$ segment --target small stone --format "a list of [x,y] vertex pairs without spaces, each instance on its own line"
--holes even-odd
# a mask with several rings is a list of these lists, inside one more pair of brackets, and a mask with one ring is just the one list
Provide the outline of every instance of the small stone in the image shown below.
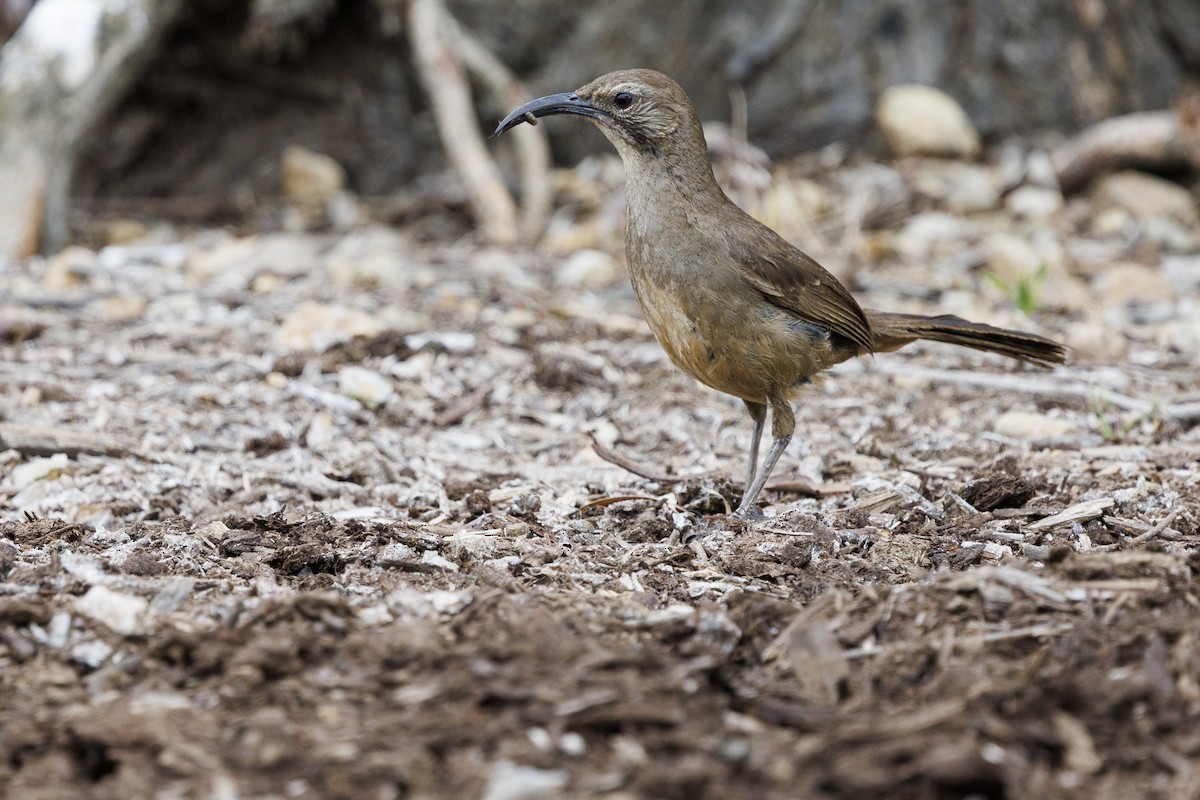
[[952,161],[930,161],[922,164],[912,179],[914,188],[948,210],[965,214],[978,213],[996,208],[1000,202],[1000,194],[988,171],[976,165]]
[[1041,414],[1029,412],[1011,411],[1000,416],[993,422],[993,429],[996,433],[1013,438],[1027,440],[1043,440],[1064,438],[1076,434],[1075,426],[1067,420],[1051,417]]
[[117,592],[97,584],[76,600],[75,609],[80,614],[104,625],[115,632],[127,636],[137,635],[145,630],[145,621],[149,605],[148,601],[138,596]]
[[194,248],[188,255],[185,272],[189,278],[201,284],[213,284],[220,288],[239,289],[249,287],[263,272],[288,277],[308,275],[321,270],[320,240],[315,237],[294,233],[276,233],[234,238],[219,239]]
[[939,244],[945,242],[954,242],[957,248],[960,239],[965,235],[966,225],[964,220],[956,216],[941,212],[925,212],[911,217],[897,234],[894,241],[896,250],[905,257],[915,260],[922,260],[929,257]]
[[22,489],[39,480],[50,480],[74,471],[75,467],[65,454],[59,453],[49,457],[37,458],[12,468],[9,477],[9,484],[16,489]]
[[88,310],[105,321],[118,323],[132,321],[144,315],[148,306],[148,302],[145,298],[132,296],[109,296],[95,301],[88,306]]
[[1025,164],[1025,177],[1027,182],[1034,186],[1059,190],[1059,185],[1056,169],[1053,160],[1048,152],[1043,150],[1034,150],[1028,153]]
[[131,243],[148,237],[152,231],[141,221],[130,219],[117,219],[106,224],[103,231],[104,241],[109,245],[119,245]]
[[1091,216],[1090,221],[1090,230],[1092,234],[1099,237],[1116,236],[1123,236],[1131,226],[1135,224],[1133,217],[1125,209],[1113,207],[1101,210]]
[[1117,263],[1109,266],[1095,278],[1093,292],[1101,308],[1108,308],[1133,304],[1147,305],[1172,301],[1176,295],[1176,290],[1161,272],[1135,263]]
[[95,639],[75,644],[70,651],[70,656],[73,661],[93,669],[97,669],[105,663],[113,652],[113,648],[101,639]]
[[341,191],[345,187],[346,175],[341,165],[331,157],[308,149],[298,145],[290,145],[284,151],[281,162],[281,178],[283,194],[291,202],[324,202]]
[[401,543],[393,542],[382,547],[379,551],[376,558],[378,565],[382,567],[395,567],[416,561],[418,557],[414,549]]
[[304,435],[305,446],[311,451],[322,451],[330,445],[334,437],[334,427],[332,418],[326,411],[320,411],[313,416]]
[[449,616],[457,614],[469,606],[473,601],[473,595],[467,590],[434,590],[427,593],[427,598],[431,607],[436,613]]
[[945,92],[934,87],[916,84],[903,84],[889,87],[884,92],[876,108],[876,120],[896,155],[968,156],[973,157],[980,152],[980,142],[978,134],[960,105]]
[[1003,281],[1010,285],[1017,279],[1030,275],[1037,271],[1043,262],[1043,258],[1026,237],[1006,232],[998,232],[990,235],[983,241],[983,249],[986,255],[988,268]]
[[369,288],[384,287],[407,288],[413,281],[412,246],[408,238],[391,229],[380,226],[374,226],[345,235],[332,247],[326,258],[330,279],[336,283],[351,286]]
[[450,561],[439,554],[434,550],[426,550],[421,554],[420,563],[430,566],[449,572],[455,572],[459,571],[458,565]]
[[482,796],[482,800],[534,800],[541,798],[560,796],[569,779],[569,774],[566,770],[554,769],[543,769],[521,765],[507,760],[502,760],[494,763]]
[[618,271],[614,259],[608,254],[598,250],[586,249],[575,252],[567,258],[555,273],[555,285],[560,288],[573,289],[594,289],[603,287],[615,282],[618,277]]
[[363,625],[370,626],[387,625],[395,620],[385,603],[376,603],[358,609],[356,614],[358,622]]
[[154,613],[171,613],[179,609],[192,593],[195,586],[195,579],[185,576],[179,576],[169,579],[150,602],[149,609]]
[[579,734],[572,731],[568,731],[560,736],[558,740],[558,746],[561,752],[572,757],[580,757],[586,754],[587,750],[587,744],[585,739]]
[[49,257],[46,261],[43,274],[43,281],[47,288],[54,290],[61,290],[79,287],[87,283],[89,273],[96,266],[97,254],[89,249],[78,246],[70,246]]
[[1161,273],[1168,283],[1179,292],[1200,292],[1200,255],[1170,256],[1163,258],[1160,269]]
[[367,408],[374,409],[382,405],[395,394],[395,389],[389,381],[377,372],[360,366],[345,366],[338,373],[339,392],[357,400]]
[[453,354],[466,354],[476,350],[477,340],[474,334],[464,332],[442,331],[411,334],[405,338],[405,345],[415,351],[427,349],[438,350]]
[[1176,183],[1138,171],[1126,170],[1109,175],[1101,179],[1092,193],[1094,201],[1101,208],[1121,208],[1139,220],[1144,221],[1154,218],[1167,218],[1184,225],[1195,226],[1200,223],[1195,202],[1188,191]]
[[1180,253],[1194,252],[1200,243],[1193,225],[1184,225],[1171,218],[1163,217],[1153,217],[1144,221],[1144,237],[1149,241],[1157,244],[1169,251]]
[[332,195],[326,202],[326,216],[332,229],[336,231],[349,231],[358,225],[364,217],[357,198],[351,193],[347,191],[341,191]]
[[298,306],[285,317],[276,333],[276,341],[285,348],[296,350],[310,350],[321,352],[341,342],[349,341],[357,336],[375,336],[383,332],[385,326],[370,314],[344,306],[307,302]]
[[1064,339],[1069,346],[1074,360],[1090,360],[1104,362],[1119,361],[1124,359],[1128,351],[1128,342],[1123,334],[1111,325],[1091,321],[1070,323],[1065,330]]
[[1200,319],[1189,315],[1170,320],[1160,325],[1156,333],[1156,339],[1162,347],[1171,349],[1194,357],[1200,354]]
[[882,164],[869,163],[836,171],[833,177],[844,196],[861,208],[862,224],[869,227],[891,220],[901,218],[906,214],[912,198],[908,184],[897,170]]
[[1009,194],[1005,201],[1005,205],[1008,211],[1017,217],[1038,221],[1047,219],[1063,208],[1064,202],[1061,192],[1056,188],[1051,188],[1029,185],[1025,185],[1018,188]]
[[104,580],[106,573],[100,560],[94,556],[77,554],[68,550],[61,553],[60,560],[65,571],[82,582],[89,584],[97,584]]

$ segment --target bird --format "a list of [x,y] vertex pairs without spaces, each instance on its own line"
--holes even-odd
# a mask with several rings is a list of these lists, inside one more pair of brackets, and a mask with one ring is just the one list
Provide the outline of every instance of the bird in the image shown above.
[[[632,287],[650,329],[674,365],[706,386],[741,399],[753,423],[747,481],[734,518],[760,518],[757,500],[796,428],[792,400],[822,371],[851,358],[892,351],[921,339],[969,347],[1045,367],[1065,362],[1064,346],[1039,335],[972,322],[950,315],[926,316],[864,309],[838,279],[808,255],[730,201],[715,179],[700,119],[685,90],[669,76],[646,68],[607,73],[574,91],[544,96],[518,107],[500,121],[493,136],[550,115],[576,115],[593,122],[616,149],[624,164],[626,188],[625,252]],[[757,462],[769,408],[772,443],[760,468]]]

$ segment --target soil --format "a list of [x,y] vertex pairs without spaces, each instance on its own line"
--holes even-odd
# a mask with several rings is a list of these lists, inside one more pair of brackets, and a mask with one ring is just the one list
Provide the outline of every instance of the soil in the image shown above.
[[[1200,430],[1190,418],[1109,408],[1070,388],[1083,384],[1165,404],[1195,391],[1196,354],[1162,351],[1143,327],[1120,329],[1132,355],[1119,363],[1082,359],[1051,374],[1021,369],[995,358],[930,345],[840,368],[798,405],[799,426],[761,520],[738,524],[724,515],[740,490],[750,425],[739,402],[702,389],[670,367],[645,328],[623,276],[593,290],[553,288],[560,258],[437,244],[413,249],[398,283],[347,287],[326,268],[329,238],[308,236],[319,266],[303,273],[263,269],[242,281],[190,279],[148,250],[122,249],[53,285],[50,265],[32,261],[2,274],[7,287],[37,311],[0,344],[0,792],[7,798],[958,798],[1188,798],[1200,796],[1200,510]],[[304,302],[347,305],[385,327],[316,352],[280,344],[282,324]],[[994,421],[1012,410],[1070,424],[1054,436],[1025,438],[994,432]],[[346,368],[366,367],[392,388],[373,401],[351,399]],[[872,305],[934,310],[941,296],[905,300],[875,287],[859,296]],[[993,303],[976,314],[1009,323],[1015,315]],[[1045,314],[1041,330],[1057,334],[1069,315]],[[598,456],[615,453],[651,480]]]

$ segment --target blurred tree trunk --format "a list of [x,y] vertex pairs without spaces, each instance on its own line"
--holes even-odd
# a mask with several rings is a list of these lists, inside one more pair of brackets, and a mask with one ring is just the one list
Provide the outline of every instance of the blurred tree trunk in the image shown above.
[[[1049,130],[1071,133],[1114,115],[1169,109],[1189,81],[1200,81],[1200,2],[1196,0],[819,0],[575,0],[504,0],[501,14],[496,0],[444,0],[464,29],[506,64],[536,95],[572,89],[609,70],[637,66],[657,68],[679,78],[706,119],[730,119],[730,91],[745,93],[749,139],[777,158],[810,151],[837,140],[870,147],[875,136],[872,111],[881,93],[894,83],[915,82],[938,86],[958,99],[985,140]],[[136,213],[175,208],[194,222],[241,220],[277,192],[279,155],[293,142],[331,156],[346,168],[352,190],[364,195],[388,195],[420,176],[447,168],[430,102],[420,88],[406,29],[405,0],[340,3],[329,0],[190,0],[170,40],[82,155],[75,199],[102,213]],[[545,126],[561,163],[608,146],[586,125]],[[128,0],[149,9],[153,29],[172,16],[180,1]],[[488,130],[509,108],[477,96],[480,130]],[[34,186],[48,183],[37,171],[60,160],[56,155],[33,162],[24,181]],[[32,146],[40,152],[56,134],[52,123],[32,134]],[[488,149],[511,160],[512,142],[500,139]],[[0,87],[0,118],[11,102]]]
[[[489,0],[447,0],[457,17],[506,59],[538,94],[574,88],[602,73],[624,67],[653,67],[677,77],[691,95],[704,119],[729,119],[729,89],[744,90],[749,114],[749,138],[775,156],[792,154],[836,141],[861,141],[872,129],[872,111],[881,92],[892,84],[913,82],[937,86],[958,99],[984,138],[1051,129],[1070,132],[1107,117],[1136,111],[1167,109],[1188,79],[1200,79],[1200,1],[1196,0],[899,0],[762,0],[753,4],[728,0],[581,0],[567,5],[550,0],[508,0],[503,18],[497,20]],[[574,157],[603,146],[598,137],[564,137],[561,126],[553,131]]]
[[0,257],[33,254],[40,244],[51,251],[66,244],[69,189],[76,155],[85,136],[119,101],[160,38],[161,32],[179,11],[181,0],[42,0],[34,6],[17,31],[0,52]]

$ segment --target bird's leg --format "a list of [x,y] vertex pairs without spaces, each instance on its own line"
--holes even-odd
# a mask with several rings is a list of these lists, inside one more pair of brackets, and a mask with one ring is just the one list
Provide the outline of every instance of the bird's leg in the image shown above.
[[757,468],[759,449],[767,413],[767,404],[745,401],[744,402],[754,424],[749,456],[749,466],[748,475],[745,485],[746,490],[753,484]]
[[[754,503],[770,476],[777,462],[789,443],[795,426],[794,414],[790,404],[785,397],[778,397],[771,400],[773,442],[761,469],[757,472],[753,480],[747,488],[739,505],[733,516],[737,518],[746,519],[753,515],[755,508]],[[755,429],[762,429],[757,424]]]

